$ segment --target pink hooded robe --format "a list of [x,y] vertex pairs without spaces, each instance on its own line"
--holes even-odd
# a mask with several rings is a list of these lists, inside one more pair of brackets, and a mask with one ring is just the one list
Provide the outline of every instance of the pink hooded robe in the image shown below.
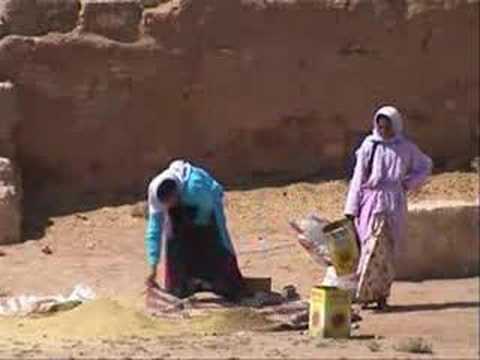
[[[402,136],[402,116],[395,107],[387,106],[378,110],[374,116],[373,133],[366,138],[356,153],[357,160],[353,176],[350,185],[345,208],[345,215],[354,215],[356,227],[362,246],[366,243],[369,237],[376,214],[383,213],[387,215],[390,221],[391,236],[394,244],[395,254],[405,251],[405,243],[407,204],[406,192],[420,187],[426,180],[431,173],[432,165],[431,159],[426,155],[414,144]],[[380,115],[388,117],[391,121],[395,134],[392,139],[386,140],[381,137],[377,128],[377,120]],[[370,175],[367,180],[368,164],[375,142],[379,143],[376,148]]]

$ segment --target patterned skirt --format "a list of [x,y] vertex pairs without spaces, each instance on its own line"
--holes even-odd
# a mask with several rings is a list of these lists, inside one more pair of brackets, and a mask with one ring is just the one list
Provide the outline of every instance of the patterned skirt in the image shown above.
[[393,242],[389,228],[389,218],[384,214],[378,214],[374,220],[371,235],[366,242],[362,246],[360,259],[357,272],[359,281],[358,284],[356,297],[358,303],[367,304],[387,299],[390,295],[391,286],[394,280],[395,275],[394,266],[394,249]]

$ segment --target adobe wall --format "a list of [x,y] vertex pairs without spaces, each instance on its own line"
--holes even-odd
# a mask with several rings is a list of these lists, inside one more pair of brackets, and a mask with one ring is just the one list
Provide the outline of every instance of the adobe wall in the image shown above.
[[432,278],[444,278],[478,276],[480,267],[479,236],[479,203],[442,201],[418,203],[410,207],[408,215],[408,235],[405,239],[406,243],[406,250],[398,259],[396,268],[397,272],[397,278],[403,280],[422,280]]
[[11,160],[0,156],[0,245],[10,244],[22,241],[21,224],[22,220],[21,201],[22,194],[20,176]]
[[354,137],[360,131],[368,129],[372,111],[381,104],[394,103],[408,116],[408,132],[434,159],[438,168],[457,168],[467,164],[478,151],[479,43],[479,1],[368,0],[356,1],[324,0],[174,0],[168,1],[96,0],[7,0],[0,5],[0,80],[15,83],[18,122],[12,135],[27,192],[46,191],[59,196],[66,191],[96,193],[144,190],[145,181],[172,158],[185,157],[205,165],[228,184],[266,177],[297,178],[313,174],[341,174]]

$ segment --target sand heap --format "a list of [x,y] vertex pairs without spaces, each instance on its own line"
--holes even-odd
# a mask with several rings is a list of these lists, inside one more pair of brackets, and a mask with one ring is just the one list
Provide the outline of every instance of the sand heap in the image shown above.
[[262,315],[245,308],[215,310],[187,319],[166,319],[149,317],[134,306],[119,299],[99,299],[80,306],[70,311],[41,317],[19,318],[3,318],[0,322],[0,335],[14,339],[25,338],[38,340],[106,338],[111,339],[126,337],[138,337],[222,334],[235,332],[246,329],[253,331],[266,329],[273,324]]

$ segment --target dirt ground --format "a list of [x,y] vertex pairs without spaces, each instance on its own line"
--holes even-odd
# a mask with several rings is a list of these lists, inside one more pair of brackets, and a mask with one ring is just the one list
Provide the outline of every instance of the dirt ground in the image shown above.
[[[206,334],[202,336],[130,336],[117,339],[85,338],[54,340],[45,335],[32,339],[22,337],[0,320],[0,358],[64,357],[73,358],[111,357],[120,358],[148,357],[163,358],[326,358],[417,358],[421,356],[400,351],[401,344],[408,338],[422,338],[431,345],[434,355],[421,355],[439,358],[479,358],[479,277],[464,279],[427,280],[422,282],[395,282],[391,302],[392,308],[389,313],[379,314],[365,310],[359,329],[354,331],[352,339],[347,341],[331,341],[309,338],[306,333],[297,331],[268,333],[264,332],[251,332],[248,328],[232,334]],[[132,216],[133,205],[124,205],[51,218],[51,223],[40,240],[29,240],[22,244],[0,247],[0,293],[12,295],[68,293],[76,283],[83,283],[93,287],[99,296],[111,298],[133,298],[140,302],[146,270],[143,243],[144,219]],[[313,182],[277,187],[268,187],[245,191],[232,191],[227,194],[227,208],[229,224],[244,274],[252,276],[272,276],[275,289],[293,283],[302,296],[308,296],[309,289],[321,280],[323,270],[314,264],[298,244],[288,225],[288,220],[300,218],[312,211],[331,219],[340,217],[346,188],[343,181]],[[449,173],[434,176],[431,181],[420,193],[412,194],[411,201],[430,200],[477,200],[479,192],[477,174]],[[53,254],[46,255],[40,250],[48,244]]]

